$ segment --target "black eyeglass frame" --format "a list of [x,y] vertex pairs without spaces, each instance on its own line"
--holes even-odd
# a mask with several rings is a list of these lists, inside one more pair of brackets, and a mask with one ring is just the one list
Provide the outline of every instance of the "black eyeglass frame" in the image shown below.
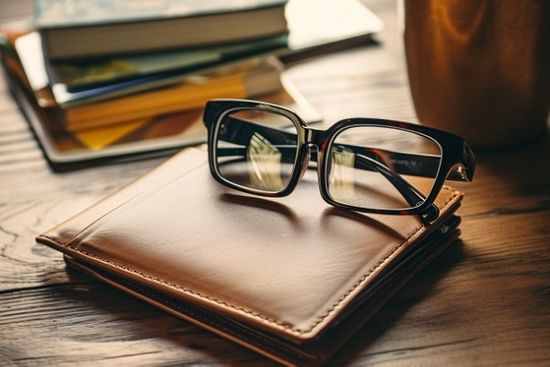
[[[454,134],[421,125],[398,121],[375,118],[349,118],[338,121],[326,130],[320,130],[309,127],[296,113],[285,107],[269,103],[250,100],[236,99],[213,99],[206,103],[203,119],[208,132],[208,153],[210,170],[214,178],[223,185],[251,194],[270,197],[283,197],[289,195],[294,189],[309,166],[309,159],[311,152],[316,153],[317,171],[320,192],[323,199],[328,203],[334,206],[350,210],[368,213],[386,214],[421,215],[425,221],[432,222],[439,213],[433,211],[434,207],[433,203],[441,190],[446,179],[453,173],[452,178],[464,181],[472,181],[475,169],[475,158],[471,149],[462,138]],[[433,186],[430,192],[420,205],[404,209],[384,209],[359,207],[339,202],[333,199],[329,192],[328,172],[329,162],[327,155],[331,150],[334,140],[341,132],[351,127],[372,126],[390,128],[412,132],[425,137],[437,144],[442,152]],[[282,190],[275,192],[269,192],[237,184],[225,178],[220,174],[216,160],[216,141],[221,123],[225,116],[242,110],[256,110],[280,115],[289,119],[296,129],[296,155],[292,171],[287,186]],[[281,130],[283,133],[295,135]],[[277,129],[266,128],[272,131]]]

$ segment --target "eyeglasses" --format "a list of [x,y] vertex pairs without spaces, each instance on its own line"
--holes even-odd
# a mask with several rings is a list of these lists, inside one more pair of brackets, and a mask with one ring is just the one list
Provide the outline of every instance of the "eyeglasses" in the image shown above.
[[226,186],[248,193],[272,197],[281,197],[290,194],[311,163],[316,163],[320,192],[324,200],[334,206],[356,211],[383,214],[418,214],[426,224],[432,221],[440,214],[434,202],[446,179],[465,181],[472,181],[475,167],[475,158],[469,146],[458,136],[431,128],[410,123],[371,118],[352,118],[339,121],[326,130],[312,129],[294,112],[284,107],[256,101],[229,99],[217,99],[207,102],[203,119],[208,130],[208,150],[210,171],[216,180]]

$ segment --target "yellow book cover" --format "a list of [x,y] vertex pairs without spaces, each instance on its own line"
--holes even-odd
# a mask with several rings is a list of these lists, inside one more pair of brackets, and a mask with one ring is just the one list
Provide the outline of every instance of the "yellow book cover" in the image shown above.
[[98,102],[75,106],[64,110],[65,125],[67,130],[75,132],[80,130],[149,118],[159,115],[198,108],[202,107],[207,100],[220,97],[229,98],[245,98],[273,92],[281,88],[280,78],[281,66],[273,59],[253,60],[225,71],[221,74],[190,77],[187,82],[168,87]]

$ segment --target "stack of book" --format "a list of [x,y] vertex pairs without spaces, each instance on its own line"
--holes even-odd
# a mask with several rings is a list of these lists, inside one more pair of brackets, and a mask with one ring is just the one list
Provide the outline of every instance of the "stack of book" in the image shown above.
[[379,20],[354,0],[347,0],[346,13],[355,15],[358,27],[336,26],[331,32],[298,19],[308,9],[318,12],[315,25],[328,24],[325,17],[336,14],[325,5],[315,11],[311,0],[253,0],[165,0],[161,1],[131,0],[35,0],[35,18],[28,22],[11,23],[3,26],[2,61],[14,94],[31,124],[50,163],[56,169],[70,169],[82,162],[114,157],[123,158],[136,153],[165,151],[204,141],[204,131],[201,121],[202,108],[207,100],[213,98],[257,98],[284,104],[296,109],[310,121],[320,120],[319,116],[286,78],[280,78],[283,68],[279,57],[291,57],[321,44],[328,45],[367,36],[380,29]]

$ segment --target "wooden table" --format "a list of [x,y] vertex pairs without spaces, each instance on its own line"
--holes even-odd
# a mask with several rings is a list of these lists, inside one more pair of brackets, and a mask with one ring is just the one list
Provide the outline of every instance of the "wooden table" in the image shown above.
[[[330,363],[334,365],[457,365],[550,364],[550,164],[550,138],[544,137],[534,143],[506,151],[478,154],[478,170],[473,184],[455,185],[467,194],[462,209],[462,240],[452,246],[394,297]],[[90,169],[57,175],[48,168],[19,111],[1,82],[0,104],[0,365],[144,365],[157,364],[272,365],[266,359],[77,273],[67,272],[60,253],[35,243],[34,237],[163,161],[159,159]],[[331,121],[350,116],[375,116],[408,120],[416,119],[410,99],[393,1],[370,0],[366,3],[383,18],[388,29],[380,36],[384,45],[327,56],[295,67],[289,72],[309,100]],[[5,19],[30,12],[29,0],[0,4],[0,18]]]

